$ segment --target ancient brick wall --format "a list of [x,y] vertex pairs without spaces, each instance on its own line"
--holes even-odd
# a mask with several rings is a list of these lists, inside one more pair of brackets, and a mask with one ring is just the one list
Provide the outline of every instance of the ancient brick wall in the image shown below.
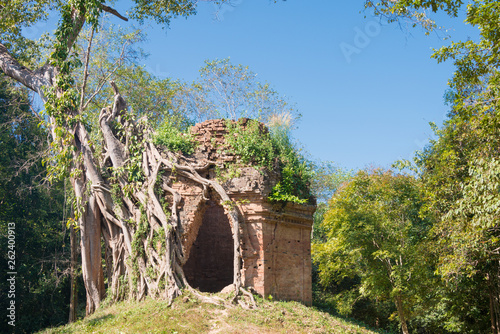
[[[278,172],[262,170],[247,166],[240,168],[238,177],[226,181],[223,185],[231,199],[237,203],[242,216],[241,243],[243,259],[242,274],[244,286],[253,288],[263,296],[271,295],[276,299],[301,301],[306,304],[312,303],[310,237],[315,206],[293,204],[279,205],[270,203],[266,198],[279,178]],[[189,283],[203,291],[218,292],[226,285],[232,283],[232,256],[233,256],[231,227],[218,197],[211,193],[207,193],[198,185],[186,179],[179,178],[173,186],[184,198],[180,212],[182,224],[182,242],[184,254],[189,256],[184,268]],[[227,134],[224,120],[210,120],[192,127],[192,132],[200,143],[193,156],[198,162],[209,161],[217,162],[219,170],[224,168],[224,162],[232,162],[238,160],[229,151],[224,139]],[[216,178],[216,171],[214,167],[201,176],[211,179]]]
[[[256,249],[256,254],[252,256],[251,252],[244,252],[244,271],[243,275],[245,285],[254,287],[257,292],[264,296],[272,295],[275,299],[286,300],[296,300],[308,304],[312,304],[311,257],[311,245],[310,241],[312,225],[312,216],[315,206],[288,204],[284,207],[274,206],[269,203],[263,198],[258,199],[254,197],[252,202],[241,207],[245,217],[246,232],[251,243],[251,249]],[[248,246],[243,243],[242,248]]]

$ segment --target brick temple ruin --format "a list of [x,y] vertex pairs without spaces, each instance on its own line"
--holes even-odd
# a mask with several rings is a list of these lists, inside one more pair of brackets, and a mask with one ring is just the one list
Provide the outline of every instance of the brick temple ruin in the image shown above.
[[[310,305],[312,301],[311,260],[311,232],[315,205],[290,203],[284,204],[274,204],[266,199],[279,177],[277,171],[258,170],[249,166],[239,169],[239,176],[231,179],[222,184],[231,199],[237,203],[242,217],[240,226],[242,255],[242,282],[245,287],[252,288],[264,297],[271,295],[278,300],[295,300]],[[220,200],[215,193],[207,193],[200,185],[180,176],[174,186],[184,199],[180,213],[182,224],[182,245],[184,254],[189,254],[188,259],[183,268],[189,283],[203,292],[218,292],[233,282],[233,245],[231,224]],[[226,162],[235,161],[235,157],[228,154],[224,137],[227,133],[225,120],[211,120],[196,125],[191,130],[199,144],[193,157],[198,161],[215,161],[221,166]],[[216,168],[208,170],[202,177],[212,179],[216,178]]]

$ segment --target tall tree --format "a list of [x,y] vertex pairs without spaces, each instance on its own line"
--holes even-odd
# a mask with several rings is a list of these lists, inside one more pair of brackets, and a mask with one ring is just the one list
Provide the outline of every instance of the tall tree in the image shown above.
[[[41,121],[30,108],[31,104],[26,90],[15,86],[13,82],[0,73],[0,153],[0,229],[0,244],[2,248],[1,260],[3,269],[0,275],[0,304],[3,309],[7,309],[11,300],[15,302],[15,326],[16,332],[32,332],[48,326],[63,324],[67,319],[67,298],[69,291],[69,284],[67,275],[69,252],[65,245],[68,241],[63,209],[64,191],[61,183],[56,183],[50,187],[41,183],[47,173],[41,161],[48,150],[47,139],[48,133],[36,125]],[[0,323],[0,331],[7,333],[15,328],[7,323],[13,319],[5,317]],[[15,289],[11,289],[8,279],[12,277],[7,272],[15,272]],[[7,270],[8,261],[13,266],[11,270]],[[15,234],[8,234],[9,228]]]
[[443,11],[455,18],[462,7],[467,5],[465,22],[478,29],[479,36],[478,40],[454,41],[438,50],[432,55],[438,62],[449,60],[454,62],[457,69],[449,82],[450,88],[446,96],[451,108],[448,119],[441,130],[436,129],[437,139],[429,145],[418,160],[427,190],[428,204],[427,213],[437,221],[433,231],[440,242],[438,250],[440,257],[440,272],[444,279],[451,284],[472,278],[476,283],[482,281],[483,290],[477,294],[489,295],[491,329],[493,333],[500,333],[500,305],[499,246],[500,227],[495,219],[499,209],[497,167],[499,155],[499,74],[500,54],[498,46],[500,41],[500,2],[491,0],[456,1],[440,0],[424,1],[404,1],[378,2],[366,1],[366,6],[375,9],[375,13],[385,16],[391,21],[409,19],[416,25],[422,25],[428,32],[436,29],[437,25],[429,16],[427,10],[434,12]]
[[286,114],[291,125],[301,116],[285,97],[281,95],[266,82],[257,81],[257,74],[245,66],[232,64],[229,58],[218,60],[205,60],[205,66],[200,69],[200,78],[190,85],[183,85],[183,93],[177,95],[176,102],[179,107],[187,110],[195,121],[201,121],[212,118],[225,118],[234,119],[245,117],[259,120],[265,123],[272,121],[272,117],[279,117]]
[[409,333],[408,322],[412,315],[411,308],[415,301],[418,289],[428,276],[430,268],[423,260],[424,240],[430,224],[418,216],[422,201],[420,183],[411,176],[397,175],[389,171],[376,170],[371,172],[360,171],[344,186],[338,191],[330,201],[323,225],[327,235],[327,241],[314,245],[314,259],[319,265],[319,275],[323,286],[335,282],[339,283],[346,278],[360,277],[360,284],[354,286],[354,296],[364,296],[376,301],[392,300],[396,307],[397,315],[403,333]]

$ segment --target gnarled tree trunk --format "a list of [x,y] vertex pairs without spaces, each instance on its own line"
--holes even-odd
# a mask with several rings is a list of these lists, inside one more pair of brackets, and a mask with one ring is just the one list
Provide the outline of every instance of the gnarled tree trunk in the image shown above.
[[[127,277],[128,287],[128,295],[140,299],[147,295],[171,301],[180,294],[182,288],[191,289],[184,275],[182,268],[187,259],[183,252],[180,233],[181,224],[179,210],[182,197],[171,185],[178,175],[197,183],[206,190],[213,189],[222,204],[231,201],[225,190],[217,182],[202,177],[200,173],[210,167],[211,163],[200,165],[169,152],[160,152],[152,143],[152,132],[144,121],[135,122],[126,112],[126,104],[113,83],[115,92],[114,106],[102,109],[99,122],[104,138],[104,154],[102,165],[106,167],[110,174],[102,184],[92,187],[101,191],[97,196],[105,223],[104,234],[113,263],[111,290],[117,300],[124,294],[121,277]],[[232,226],[235,255],[234,262],[234,287],[238,296],[241,286],[241,254],[239,228],[240,215],[235,205],[226,210]],[[140,169],[140,180],[132,181],[130,173],[136,172]],[[152,244],[159,236],[163,239],[160,246]],[[128,176],[123,170],[128,170]]]
[[[114,299],[133,298],[141,299],[148,295],[154,298],[164,298],[171,302],[186,287],[201,298],[213,302],[214,298],[204,297],[189,286],[182,269],[187,259],[183,252],[180,233],[181,220],[178,210],[183,197],[171,186],[177,174],[198,184],[207,192],[211,190],[222,204],[231,201],[224,188],[215,181],[205,178],[200,175],[210,167],[210,162],[203,165],[169,152],[160,152],[152,143],[152,132],[144,121],[137,122],[127,113],[125,101],[119,93],[117,87],[112,84],[115,94],[113,106],[102,109],[98,122],[103,135],[103,156],[96,156],[90,144],[89,134],[79,119],[79,110],[65,110],[72,118],[71,124],[58,124],[55,118],[51,116],[48,124],[54,141],[63,144],[57,133],[57,127],[63,126],[72,136],[74,145],[71,179],[78,205],[78,221],[81,233],[82,268],[87,296],[87,314],[95,312],[105,295],[104,277],[101,256],[101,233],[105,241],[108,279]],[[0,43],[0,67],[5,74],[39,94],[46,103],[45,88],[54,88],[59,99],[65,94],[57,85],[57,68],[47,64],[35,71],[20,65],[9,53],[6,47]],[[240,293],[246,293],[241,287],[240,213],[234,204],[225,209],[232,226],[234,246],[234,277],[235,301]],[[84,22],[84,12],[73,10],[71,17],[73,30],[67,41],[67,50],[71,50],[75,40]]]
[[101,262],[101,220],[100,211],[96,202],[95,196],[90,196],[83,215],[80,221],[82,260],[82,267],[83,279],[86,290],[86,315],[92,314],[99,306],[105,295],[105,291],[103,270]]

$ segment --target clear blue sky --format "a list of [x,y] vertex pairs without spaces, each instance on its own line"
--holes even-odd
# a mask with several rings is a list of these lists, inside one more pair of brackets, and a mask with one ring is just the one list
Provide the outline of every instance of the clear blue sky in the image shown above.
[[[269,0],[233,0],[234,7],[226,6],[219,12],[219,19],[215,19],[216,8],[210,3],[201,3],[196,16],[174,20],[167,31],[156,26],[148,29],[149,42],[143,47],[151,54],[146,63],[147,68],[159,77],[171,77],[189,81],[195,80],[205,59],[230,58],[234,64],[248,65],[262,81],[267,81],[279,92],[294,102],[303,116],[294,135],[314,159],[330,160],[345,168],[356,169],[372,165],[388,167],[394,160],[411,158],[416,150],[422,149],[432,135],[429,125],[430,120],[439,124],[446,118],[447,107],[443,104],[443,95],[453,71],[452,63],[439,64],[430,57],[432,48],[448,43],[436,35],[427,36],[419,29],[402,30],[396,24],[384,25],[377,19],[363,14],[363,1],[293,0],[275,3]],[[462,19],[452,20],[442,17],[439,22],[452,29],[451,34],[455,39],[465,38],[473,29],[466,30]]]

